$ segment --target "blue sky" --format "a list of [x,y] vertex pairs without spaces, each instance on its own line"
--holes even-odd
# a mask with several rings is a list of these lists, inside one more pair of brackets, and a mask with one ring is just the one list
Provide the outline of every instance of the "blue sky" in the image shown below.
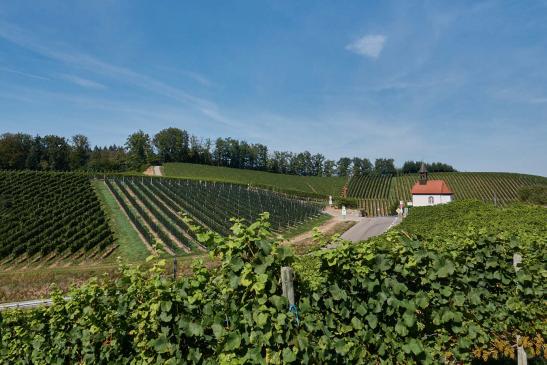
[[0,132],[19,131],[35,134],[88,135],[93,144],[122,144],[129,133],[140,128],[152,134],[165,127],[176,126],[203,137],[233,137],[266,144],[274,149],[320,152],[333,159],[343,155],[373,158],[390,156],[400,165],[406,158],[448,162],[463,171],[511,171],[547,175],[547,1],[531,1],[251,1],[30,1],[20,0],[0,3]]

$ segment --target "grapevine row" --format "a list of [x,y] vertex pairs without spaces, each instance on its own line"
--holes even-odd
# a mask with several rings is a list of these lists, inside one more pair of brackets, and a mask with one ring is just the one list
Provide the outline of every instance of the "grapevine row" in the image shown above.
[[135,226],[148,227],[150,231],[164,242],[173,253],[178,252],[177,248],[187,252],[191,249],[204,249],[197,242],[195,232],[191,231],[180,215],[182,213],[188,216],[194,223],[206,230],[210,229],[222,235],[230,235],[231,218],[239,218],[248,221],[256,220],[262,212],[269,212],[272,228],[279,231],[298,224],[320,214],[320,207],[270,191],[234,184],[205,182],[177,179],[132,177],[124,177],[109,177],[105,179],[113,192],[119,191],[123,201],[127,201],[128,211],[134,210],[133,218],[130,216]]
[[0,258],[3,262],[18,261],[17,257],[22,257],[68,256],[78,251],[87,252],[94,250],[102,251],[114,242],[113,236],[99,201],[87,176],[74,173],[59,173],[22,171],[16,172],[0,171]]

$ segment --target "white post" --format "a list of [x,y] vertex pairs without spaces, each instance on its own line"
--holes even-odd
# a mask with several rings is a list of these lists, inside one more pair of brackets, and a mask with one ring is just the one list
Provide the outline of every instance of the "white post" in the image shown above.
[[[520,336],[516,335],[517,345],[517,364],[520,365],[527,365],[527,355],[523,347],[518,345],[519,339],[520,341]],[[522,255],[516,252],[513,256],[513,265],[516,273],[517,271],[521,269],[517,266],[522,263]]]
[[294,273],[292,268],[288,267],[282,267],[281,269],[282,291],[282,295],[288,299],[290,307],[291,306],[295,305],[294,286],[293,282],[294,280]]
[[520,336],[517,335],[517,364],[520,365],[527,365],[527,355],[523,347],[522,346],[518,346],[518,341],[520,340]]

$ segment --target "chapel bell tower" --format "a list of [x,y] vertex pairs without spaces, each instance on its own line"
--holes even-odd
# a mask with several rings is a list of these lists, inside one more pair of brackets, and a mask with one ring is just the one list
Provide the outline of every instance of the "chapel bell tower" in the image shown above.
[[422,161],[421,167],[419,171],[419,182],[424,185],[427,184],[428,176],[428,172],[426,167],[424,163]]

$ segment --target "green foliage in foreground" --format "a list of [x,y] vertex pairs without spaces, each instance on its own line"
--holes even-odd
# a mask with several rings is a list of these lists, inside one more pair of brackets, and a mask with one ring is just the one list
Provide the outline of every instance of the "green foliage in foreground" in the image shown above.
[[[31,363],[196,363],[218,364],[261,363],[439,363],[447,361],[470,362],[473,358],[514,357],[515,338],[518,334],[530,355],[540,356],[545,353],[546,317],[544,308],[545,284],[545,243],[529,238],[524,246],[520,240],[488,235],[444,245],[428,245],[397,231],[358,245],[322,237],[323,243],[338,243],[339,247],[333,250],[319,250],[305,257],[295,257],[287,246],[280,246],[269,230],[269,224],[265,215],[249,227],[237,222],[228,238],[201,231],[198,235],[205,244],[215,248],[212,253],[221,262],[217,268],[207,269],[198,263],[192,275],[175,281],[165,276],[165,262],[160,260],[148,271],[122,266],[121,276],[114,281],[93,281],[69,293],[70,299],[65,301],[58,293],[52,306],[31,311],[15,311],[3,313],[0,318],[0,359],[8,362]],[[280,267],[292,265],[297,273],[297,315],[291,311],[279,285]],[[517,273],[511,263],[514,252],[520,252],[524,259]]]

